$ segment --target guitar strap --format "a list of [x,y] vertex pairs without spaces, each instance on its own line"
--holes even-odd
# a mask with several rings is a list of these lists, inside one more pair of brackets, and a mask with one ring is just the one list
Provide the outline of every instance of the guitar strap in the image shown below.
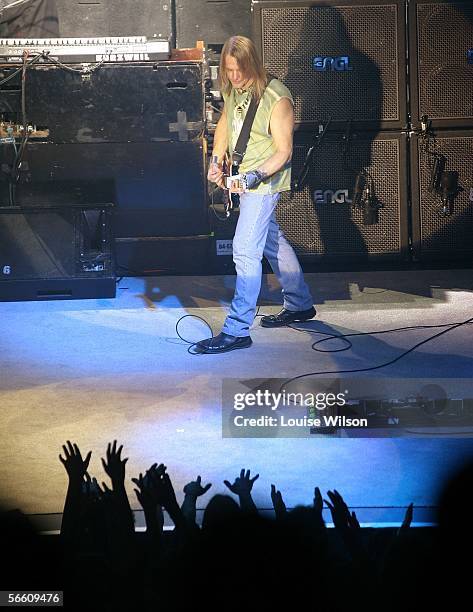
[[259,101],[256,101],[255,97],[252,97],[251,101],[242,126],[239,136],[232,155],[232,175],[238,174],[238,168],[242,161],[245,154],[252,126],[258,106]]
[[[232,175],[238,174],[238,168],[242,161],[247,147],[253,122],[256,114],[259,103],[253,96],[242,126],[232,157]],[[273,75],[268,73],[268,84],[275,78]],[[264,89],[260,99],[261,100],[264,94]]]

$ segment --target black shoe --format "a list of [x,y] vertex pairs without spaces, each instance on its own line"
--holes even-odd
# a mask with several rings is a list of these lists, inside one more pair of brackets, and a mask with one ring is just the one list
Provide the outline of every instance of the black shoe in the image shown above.
[[250,347],[252,343],[251,336],[238,337],[221,332],[220,334],[215,337],[198,342],[195,347],[195,353],[202,353],[213,354],[227,352],[236,349],[240,349]]
[[261,326],[270,328],[273,327],[278,327],[285,326],[291,323],[307,321],[315,317],[316,311],[314,307],[309,309],[301,311],[290,311],[283,308],[277,315],[268,315],[261,318]]

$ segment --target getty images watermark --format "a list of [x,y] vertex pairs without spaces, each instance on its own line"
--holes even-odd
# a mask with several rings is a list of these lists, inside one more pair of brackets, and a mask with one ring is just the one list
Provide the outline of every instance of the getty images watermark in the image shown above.
[[224,379],[222,387],[222,432],[224,437],[309,437],[319,435],[337,437],[365,437],[434,436],[473,437],[473,385],[468,379],[386,379],[382,378],[318,379],[302,379],[287,382],[283,379],[250,380]]

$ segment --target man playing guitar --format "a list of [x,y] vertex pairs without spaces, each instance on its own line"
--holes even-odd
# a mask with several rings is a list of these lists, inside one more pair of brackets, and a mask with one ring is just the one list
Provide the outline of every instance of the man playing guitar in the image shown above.
[[[278,80],[268,76],[252,41],[242,36],[234,36],[227,40],[222,50],[220,65],[221,88],[225,105],[214,135],[213,159],[208,172],[208,180],[240,196],[239,217],[233,241],[233,254],[237,275],[235,294],[221,333],[215,337],[199,342],[195,350],[201,353],[220,353],[251,346],[252,342],[249,331],[254,319],[261,283],[262,268],[261,263],[263,255],[267,258],[282,287],[285,307],[278,314],[263,317],[260,324],[264,327],[280,327],[296,321],[305,321],[315,316],[312,297],[304,280],[302,270],[295,254],[276,221],[275,208],[281,192],[291,189],[291,165],[294,122],[293,101],[289,90]],[[256,98],[257,108],[245,153],[236,177],[226,179],[223,169],[223,163],[226,156],[232,157],[236,143],[252,99]]]

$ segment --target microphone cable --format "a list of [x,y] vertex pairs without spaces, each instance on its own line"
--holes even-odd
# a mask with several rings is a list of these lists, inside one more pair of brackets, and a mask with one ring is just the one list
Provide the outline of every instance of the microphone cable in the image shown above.
[[[176,335],[185,343],[189,345],[187,349],[188,353],[193,355],[202,354],[206,354],[206,351],[198,352],[193,352],[194,347],[201,341],[194,341],[190,340],[182,335],[179,330],[179,327],[182,321],[187,318],[191,318],[196,319],[202,321],[206,325],[210,332],[211,336],[210,338],[206,338],[203,340],[212,340],[215,336],[212,328],[208,321],[198,315],[187,314],[179,318],[176,323],[175,326]],[[259,313],[260,306],[258,306],[256,311],[255,318],[261,316]]]
[[[423,345],[457,328],[473,323],[473,316],[461,322],[429,325],[417,325],[376,331],[356,332],[345,334],[338,334],[296,327],[292,324],[285,326],[298,332],[311,335],[316,334],[326,336],[312,343],[311,349],[320,353],[337,353],[352,349],[353,343],[348,338],[367,336],[373,336],[409,330],[432,329],[446,328],[417,343],[394,358],[386,362],[376,365],[363,368],[357,368],[342,370],[315,371],[299,375],[286,380],[280,388],[297,380],[314,376],[366,372],[381,369],[397,362]],[[180,333],[179,328],[182,321],[187,318],[194,318],[203,322],[209,328],[212,340],[215,336],[211,326],[203,317],[188,314],[179,318],[175,326],[176,335],[184,342],[189,345],[187,351],[191,354],[206,354],[191,352],[198,342],[189,340]],[[331,340],[343,340],[347,346],[333,349],[318,349],[318,345]],[[259,313],[260,307],[259,305],[254,318],[265,316]]]
[[[351,341],[346,338],[358,336],[371,336],[415,329],[420,329],[447,328],[417,343],[393,359],[378,365],[362,368],[358,368],[343,370],[334,370],[309,372],[286,380],[281,387],[281,389],[286,385],[300,379],[321,375],[366,372],[381,369],[397,362],[423,345],[459,327],[473,323],[473,317],[458,323],[453,323],[430,325],[422,325],[410,326],[385,330],[362,332],[358,332],[346,334],[332,334],[325,332],[298,328],[292,325],[287,326],[299,332],[311,334],[319,334],[327,336],[312,343],[311,349],[317,352],[324,353],[332,353],[341,352],[349,349],[353,346]],[[342,340],[346,342],[347,346],[341,348],[329,350],[317,349],[317,345],[333,339]]]

